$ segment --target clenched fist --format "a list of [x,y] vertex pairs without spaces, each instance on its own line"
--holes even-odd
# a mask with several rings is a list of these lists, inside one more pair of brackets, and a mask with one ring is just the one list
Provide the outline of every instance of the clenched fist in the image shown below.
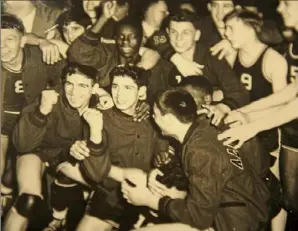
[[59,94],[56,91],[52,90],[45,90],[43,91],[42,91],[40,107],[40,112],[45,115],[47,115],[52,111],[53,105],[55,105],[57,103]]
[[95,129],[99,131],[101,131],[103,127],[103,122],[102,113],[95,109],[89,108],[84,112],[83,116],[85,120],[86,120],[89,125],[91,129],[91,130]]

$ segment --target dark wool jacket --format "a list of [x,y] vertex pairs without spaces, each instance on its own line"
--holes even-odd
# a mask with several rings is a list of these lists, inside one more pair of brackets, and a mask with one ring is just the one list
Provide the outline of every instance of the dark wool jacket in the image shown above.
[[[133,117],[123,113],[115,107],[103,112],[103,118],[104,130],[106,131],[108,144],[107,149],[103,149],[101,155],[105,156],[109,156],[113,165],[126,168],[132,167],[141,169],[147,172],[151,169],[153,156],[162,151],[168,151],[168,142],[161,138],[149,119],[139,122],[133,121]],[[103,167],[99,168],[94,165],[95,169],[89,169],[92,171],[88,174],[91,176],[91,180],[99,183],[97,175],[102,175],[101,171],[105,171]],[[105,187],[112,189],[120,185],[109,179],[106,179],[103,183]]]
[[223,146],[221,142],[217,140],[218,131],[209,125],[209,120],[192,123],[184,139],[182,155],[182,166],[189,180],[189,193],[186,199],[171,199],[168,197],[163,197],[159,203],[159,210],[170,217],[175,222],[181,222],[190,225],[199,229],[205,229],[212,226],[218,231],[226,231],[235,230],[248,231],[259,230],[261,223],[267,222],[268,216],[268,209],[266,203],[269,198],[269,192],[263,180],[259,177],[259,173],[254,168],[241,152],[230,147]]
[[[24,54],[23,64],[22,71],[22,77],[24,93],[27,105],[33,103],[34,101],[46,87],[49,83],[53,86],[61,85],[61,76],[64,65],[65,67],[65,62],[61,61],[53,65],[48,65],[42,61],[42,53],[37,46],[31,46],[27,45],[23,48]],[[1,96],[2,102],[4,101],[5,83],[8,78],[10,78],[10,72],[4,68],[1,68]],[[1,115],[3,115],[3,108],[1,104]]]
[[[120,54],[115,44],[102,43],[99,35],[94,33],[90,31],[88,31],[73,42],[69,49],[69,55],[68,57],[71,62],[76,62],[85,65],[91,66],[95,68],[99,71],[99,82],[100,86],[105,87],[109,86],[110,82],[109,73],[115,66],[120,64]],[[155,65],[151,70],[145,72],[149,78],[147,88],[148,98],[151,99],[153,94],[154,96],[157,90],[162,89],[167,89],[168,85],[163,79],[156,76],[152,78],[151,72],[156,73],[164,72],[166,68],[163,64],[159,65]],[[135,63],[139,62],[141,58],[140,55],[135,61]],[[159,60],[159,63],[166,61]]]
[[[197,41],[196,48],[194,56],[194,62],[204,65],[203,71],[203,75],[210,81],[212,85],[217,87],[224,92],[224,98],[222,102],[228,106],[233,109],[243,106],[249,103],[249,95],[243,85],[237,77],[235,73],[228,64],[225,60],[219,60],[215,57],[210,54],[208,47],[202,41]],[[161,61],[156,64],[155,68],[151,70],[152,74],[151,77],[153,82],[156,82],[158,87],[160,85],[159,89],[162,90],[163,85],[158,83],[162,81],[167,83],[170,85],[177,85],[179,79],[183,78],[177,69],[171,62]]]
[[104,154],[103,150],[105,149],[106,139],[105,132],[103,136],[104,141],[100,144],[95,144],[89,140],[89,126],[84,119],[80,116],[78,111],[70,106],[67,100],[62,92],[60,92],[58,103],[54,105],[51,113],[46,116],[39,112],[39,100],[30,105],[23,110],[21,117],[14,130],[13,137],[13,142],[18,152],[22,155],[30,153],[33,153],[39,156],[43,162],[48,162],[50,166],[56,166],[61,163],[67,161],[73,161],[74,159],[70,157],[69,151],[72,145],[78,140],[87,140],[87,146],[90,150],[90,156],[79,162],[82,173],[87,180],[91,177],[88,175],[93,173],[92,169],[96,169],[100,166],[101,171],[96,173],[96,178],[97,180],[105,178],[108,174],[110,169],[110,160],[108,156]]
[[110,83],[109,73],[115,66],[120,64],[120,54],[115,44],[109,44],[101,42],[101,37],[97,34],[90,31],[86,31],[86,32],[72,43],[68,51],[68,57],[70,61],[78,63],[96,68],[99,72],[99,82],[100,86],[105,87],[109,85]]

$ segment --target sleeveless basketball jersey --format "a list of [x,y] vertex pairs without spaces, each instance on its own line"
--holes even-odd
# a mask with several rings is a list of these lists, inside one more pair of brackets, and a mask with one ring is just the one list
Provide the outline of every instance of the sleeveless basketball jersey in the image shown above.
[[264,97],[265,97],[273,93],[271,84],[266,78],[264,74],[262,68],[264,55],[268,49],[267,47],[262,53],[258,59],[252,66],[248,67],[246,67],[241,64],[239,54],[237,57],[233,68],[240,80],[248,91],[249,91],[251,100],[252,102]]
[[[289,66],[288,81],[291,82],[295,80],[298,81],[298,39],[296,39],[294,43],[289,44],[289,46],[286,54],[285,57],[287,61]],[[282,131],[282,144],[291,147],[298,149],[298,119],[284,125]],[[294,110],[298,110],[298,109],[294,109]]]
[[18,72],[18,73],[10,71],[9,72],[6,68],[5,70],[2,70],[7,72],[7,78],[5,82],[4,90],[3,107],[5,113],[15,113],[20,112],[25,102],[25,98],[24,93],[22,78],[22,73]]
[[[267,80],[263,72],[263,60],[267,50],[268,50],[268,46],[261,54],[258,59],[254,64],[249,67],[246,67],[241,64],[239,54],[237,57],[233,68],[240,80],[243,84],[250,94],[251,102],[258,100],[269,95],[273,93],[271,81]],[[266,151],[270,153],[278,148],[278,129],[272,129],[259,133],[258,135],[266,150]]]

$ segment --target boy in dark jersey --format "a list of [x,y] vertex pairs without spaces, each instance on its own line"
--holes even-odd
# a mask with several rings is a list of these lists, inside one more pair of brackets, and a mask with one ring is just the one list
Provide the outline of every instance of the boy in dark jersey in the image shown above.
[[[61,82],[60,77],[64,64],[63,62],[59,62],[54,65],[48,65],[43,62],[42,58],[42,54],[38,47],[36,47],[25,45],[24,31],[24,27],[20,20],[13,16],[14,15],[4,14],[1,17],[1,76],[2,79],[1,88],[2,86],[1,95],[2,100],[1,113],[1,178],[5,168],[6,158],[5,158],[7,150],[9,146],[9,142],[12,131],[19,117],[20,111],[24,106],[33,102],[34,100],[47,85],[60,85]],[[11,190],[2,185],[1,190],[7,195]],[[1,199],[5,199],[5,197],[1,197]]]
[[[294,214],[297,213],[298,204],[296,196],[298,191],[297,180],[297,139],[297,123],[296,123],[298,114],[296,109],[298,105],[297,92],[298,94],[297,67],[297,44],[296,40],[292,43],[290,43],[286,58],[289,64],[289,72],[293,82],[283,90],[279,92],[257,101],[240,109],[240,113],[246,113],[250,119],[249,124],[244,124],[230,129],[219,136],[220,139],[227,139],[226,144],[237,140],[239,141],[238,148],[247,140],[254,136],[261,131],[263,131],[282,125],[290,121],[291,122],[282,127],[282,147],[280,157],[280,171],[281,179],[285,200],[285,208]],[[296,13],[298,9],[298,2],[294,1],[285,1],[281,0],[278,9],[282,16],[286,27],[290,28],[297,32],[298,30],[298,19]],[[240,117],[244,116],[234,111],[227,119],[229,122],[238,121],[245,121]]]

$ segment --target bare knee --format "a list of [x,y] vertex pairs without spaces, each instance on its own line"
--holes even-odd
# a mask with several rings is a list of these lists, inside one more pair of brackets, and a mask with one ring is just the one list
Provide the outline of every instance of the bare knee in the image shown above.
[[42,191],[42,178],[44,167],[39,157],[33,154],[30,154],[18,157],[17,162],[17,179],[19,190],[19,195],[23,194],[24,193],[37,196],[42,197],[41,193]]
[[90,215],[85,215],[78,226],[76,231],[111,231],[113,228],[114,227],[110,224],[102,220],[95,217],[89,216]]

